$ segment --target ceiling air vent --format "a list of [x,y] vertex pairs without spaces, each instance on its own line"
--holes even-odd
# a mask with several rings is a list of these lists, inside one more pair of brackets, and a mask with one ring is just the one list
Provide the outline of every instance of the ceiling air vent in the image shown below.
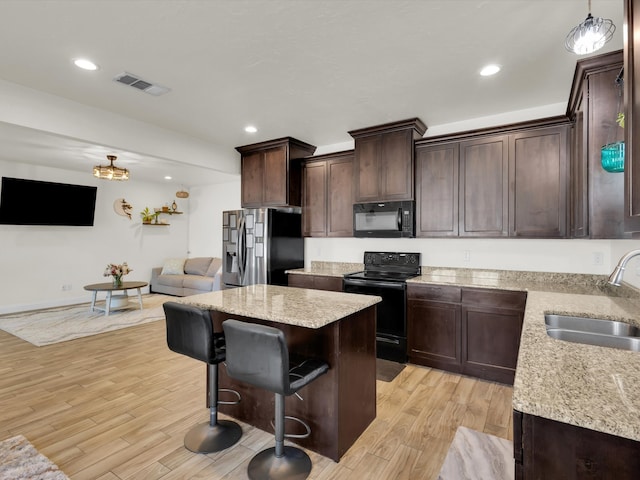
[[157,96],[161,95],[170,91],[170,89],[166,87],[156,84],[151,83],[141,79],[134,75],[126,72],[117,76],[112,80],[132,87],[152,95]]

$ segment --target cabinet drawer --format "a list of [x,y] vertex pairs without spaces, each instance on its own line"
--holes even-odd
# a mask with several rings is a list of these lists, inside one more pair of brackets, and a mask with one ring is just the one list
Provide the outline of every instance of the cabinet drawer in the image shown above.
[[337,291],[339,292],[343,291],[343,281],[342,277],[324,276],[315,276],[314,286],[313,288],[321,290]]
[[503,290],[479,289],[468,289],[466,288],[462,290],[462,303],[466,305],[482,306],[513,309],[524,310],[527,296],[526,292],[507,291]]
[[408,299],[421,300],[441,301],[442,302],[460,303],[461,299],[461,288],[459,287],[442,285],[418,285],[409,283],[407,286],[407,295]]

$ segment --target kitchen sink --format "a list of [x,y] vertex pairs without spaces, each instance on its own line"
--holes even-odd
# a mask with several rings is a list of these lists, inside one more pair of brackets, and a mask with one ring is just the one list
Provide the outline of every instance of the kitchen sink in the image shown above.
[[577,343],[615,348],[636,352],[640,352],[640,337],[612,335],[582,331],[568,330],[557,328],[547,328],[547,334],[551,337],[560,340]]
[[614,336],[631,337],[640,337],[640,328],[634,326],[624,322],[602,319],[581,317],[552,314],[546,314],[545,319],[546,329],[557,329],[574,331],[595,334],[601,334]]

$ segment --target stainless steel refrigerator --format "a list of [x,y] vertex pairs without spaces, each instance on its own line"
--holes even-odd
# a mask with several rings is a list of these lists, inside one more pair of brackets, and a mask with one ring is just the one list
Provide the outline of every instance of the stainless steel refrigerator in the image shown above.
[[257,208],[223,212],[223,263],[222,282],[228,287],[261,284],[288,285],[285,270],[304,267],[304,241],[302,235],[301,212],[299,208]]

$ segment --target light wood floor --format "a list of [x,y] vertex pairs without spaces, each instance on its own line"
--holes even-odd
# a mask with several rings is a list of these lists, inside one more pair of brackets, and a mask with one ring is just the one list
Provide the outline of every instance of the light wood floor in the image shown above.
[[[36,347],[0,330],[0,440],[22,433],[41,452],[57,464],[72,480],[163,479],[246,479],[246,465],[255,452],[273,444],[272,434],[243,425],[244,434],[239,444],[223,452],[207,455],[190,453],[183,446],[183,436],[191,426],[209,420],[205,404],[205,366],[199,362],[171,352],[166,346],[164,321],[148,324],[44,347]],[[409,365],[392,383],[377,382],[378,417],[338,463],[310,452],[314,466],[310,478],[317,480],[340,479],[436,479],[457,427],[461,425],[512,440],[511,387]]]

